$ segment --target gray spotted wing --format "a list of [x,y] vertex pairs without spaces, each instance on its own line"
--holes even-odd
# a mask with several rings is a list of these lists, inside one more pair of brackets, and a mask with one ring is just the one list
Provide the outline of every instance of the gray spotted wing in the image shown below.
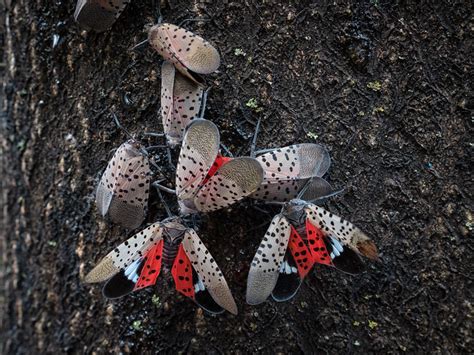
[[158,222],[151,225],[133,236],[117,247],[101,260],[86,276],[84,280],[87,283],[91,283],[102,282],[109,279],[122,270],[122,271],[126,269],[133,263],[145,255],[147,251],[158,244],[161,239],[162,241],[163,230],[161,222]]
[[202,86],[197,84],[176,71],[174,65],[165,61],[162,66],[162,77],[161,100],[162,109],[161,111],[164,130],[170,145],[174,146],[181,142],[185,129],[193,118],[198,115],[201,104],[203,90]]
[[240,200],[254,192],[261,184],[263,176],[263,172],[261,167],[255,158],[243,157],[233,159],[222,166],[206,183],[199,191],[194,199],[194,203],[197,209],[201,212],[208,212],[217,210],[228,206]]
[[350,222],[314,204],[308,203],[305,207],[306,216],[310,223],[317,227],[325,234],[331,235],[342,244],[350,247],[359,253],[371,259],[376,260],[378,259],[378,252],[375,243],[364,233]]
[[185,133],[182,144],[176,172],[176,191],[178,200],[182,200],[193,199],[201,185],[218,154],[220,140],[219,131],[215,124],[207,120],[201,119],[192,121]]
[[[329,154],[325,148],[317,144],[305,143],[277,149],[259,156],[256,158],[260,163],[264,170],[264,179],[261,185],[251,197],[258,199],[273,201],[286,202],[294,198],[296,198],[301,189],[311,177],[321,177],[326,173],[330,165],[330,159]],[[326,192],[326,188],[330,187],[327,181],[323,188],[324,182],[320,179],[314,183],[311,190],[316,199]],[[316,191],[316,185],[319,185],[320,191]]]
[[118,18],[125,7],[131,0],[78,0],[74,16],[75,20],[83,27],[94,30],[97,32],[101,32],[106,30],[111,27],[114,22]]
[[233,297],[225,279],[220,269],[215,261],[194,230],[188,229],[185,233],[182,243],[187,256],[190,259],[192,266],[198,275],[200,280],[216,303],[220,306],[233,314],[237,314],[237,307]]
[[209,74],[217,70],[220,64],[220,56],[216,49],[207,41],[191,32],[172,24],[165,23],[151,27],[149,34],[149,41],[154,49],[166,60],[174,64],[177,69],[184,75],[193,80],[200,80],[192,73],[203,74]]
[[[299,194],[303,187],[308,183],[309,179],[303,179],[301,180],[293,180],[279,181],[272,183],[262,183],[259,187],[250,197],[257,199],[269,201],[287,202],[298,197]],[[333,190],[330,184],[325,179],[315,176],[305,191],[301,199],[310,201],[322,198],[331,194]]]
[[151,171],[149,165],[148,159],[139,151],[136,143],[132,141],[128,141],[119,147],[110,161],[102,177],[97,189],[96,198],[96,202],[99,211],[103,216],[108,215],[113,222],[121,225],[126,228],[134,229],[142,223],[146,215],[149,192],[149,186]]
[[247,284],[246,300],[248,304],[255,305],[262,303],[269,297],[278,281],[280,267],[283,262],[291,232],[291,228],[289,222],[283,215],[280,214],[274,217],[252,261],[248,277]]

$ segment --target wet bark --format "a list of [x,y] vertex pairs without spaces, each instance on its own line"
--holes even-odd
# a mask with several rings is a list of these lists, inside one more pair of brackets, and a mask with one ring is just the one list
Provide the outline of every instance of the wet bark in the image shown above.
[[[99,35],[80,30],[73,20],[74,2],[12,0],[1,16],[2,63],[1,120],[2,173],[1,280],[1,353],[114,352],[260,352],[269,353],[472,352],[472,250],[472,182],[470,164],[472,133],[472,6],[472,2],[414,3],[383,1],[360,2],[258,1],[232,2],[174,1],[162,11],[166,21],[177,23],[190,18],[207,18],[207,22],[189,22],[184,25],[215,44],[223,56],[220,71],[208,79],[211,86],[207,117],[219,125],[223,142],[237,155],[247,154],[256,119],[262,118],[262,131],[257,142],[260,148],[315,141],[328,147],[334,160],[328,178],[335,187],[345,188],[343,195],[326,202],[326,207],[359,225],[373,238],[381,250],[383,264],[369,264],[367,273],[353,277],[319,266],[307,278],[294,301],[282,304],[269,302],[255,308],[244,304],[245,284],[249,264],[275,209],[264,206],[268,215],[248,203],[202,217],[200,234],[226,275],[239,307],[239,315],[207,316],[175,291],[169,278],[160,279],[157,286],[117,301],[104,300],[98,286],[83,285],[80,278],[128,233],[99,217],[93,203],[94,189],[111,153],[126,137],[112,122],[111,111],[116,112],[126,127],[135,134],[148,130],[160,131],[159,109],[160,59],[150,47],[129,51],[130,47],[146,38],[146,27],[155,21],[156,11],[151,1],[131,3],[110,31]],[[147,223],[163,218],[166,214],[155,197]],[[157,163],[166,165],[166,158],[160,153]]]

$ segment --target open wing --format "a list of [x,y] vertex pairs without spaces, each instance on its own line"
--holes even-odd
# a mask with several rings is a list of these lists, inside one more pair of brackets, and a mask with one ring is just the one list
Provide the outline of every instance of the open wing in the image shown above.
[[199,119],[192,122],[188,127],[184,136],[179,157],[176,175],[176,193],[179,200],[193,199],[198,190],[201,186],[218,153],[220,140],[219,131],[215,124],[207,120]]
[[149,32],[149,41],[154,49],[166,60],[174,64],[177,69],[184,75],[193,80],[200,81],[193,73],[202,74],[209,74],[217,70],[220,64],[220,56],[216,49],[207,41],[191,32],[172,24],[165,24],[156,25],[152,27]]
[[113,250],[94,267],[86,276],[84,280],[87,283],[94,283],[109,280],[104,287],[104,295],[109,298],[115,298],[123,296],[135,290],[154,284],[161,268],[161,257],[163,245],[162,235],[163,231],[162,224],[160,222],[150,225],[150,226],[133,236]]
[[261,167],[257,161],[253,158],[245,157],[239,157],[231,160],[227,162],[214,174],[198,192],[194,200],[195,207],[201,212],[208,212],[217,210],[228,206],[240,200],[254,192],[260,186],[263,176],[263,172]]
[[237,307],[233,297],[225,279],[220,269],[215,261],[194,230],[188,229],[185,234],[182,244],[186,256],[188,257],[193,269],[194,300],[199,305],[212,313],[220,313],[220,307],[228,311],[233,314],[237,314]]
[[203,88],[199,85],[180,74],[170,62],[164,61],[162,67],[161,105],[162,119],[164,130],[170,145],[174,146],[182,141],[185,129],[193,118],[198,115],[201,104]]
[[373,260],[378,260],[378,253],[375,243],[364,233],[358,228],[348,221],[343,220],[341,217],[337,216],[318,206],[309,203],[305,207],[306,216],[309,222],[314,226],[319,228],[324,235],[328,235],[338,241],[340,245],[347,246],[351,248],[355,251]]
[[149,192],[149,187],[151,171],[149,165],[148,159],[139,152],[134,141],[128,141],[120,146],[114,154],[100,180],[96,193],[96,204],[101,215],[108,215],[112,221],[126,228],[134,229],[142,223],[146,215]]
[[310,252],[315,263],[323,264],[333,266],[342,271],[351,274],[357,274],[363,272],[365,269],[365,265],[359,255],[351,248],[346,245],[342,245],[332,234],[327,232],[325,233],[317,226],[313,225],[311,221],[307,218],[306,223],[307,240]]
[[275,288],[279,277],[279,271],[283,261],[287,249],[291,231],[290,222],[282,215],[280,214],[274,217],[252,261],[247,281],[246,302],[252,305],[256,305],[265,301]]
[[115,21],[120,15],[130,0],[78,0],[74,16],[75,20],[82,26],[86,28],[95,30],[97,32],[101,32],[110,28]]
[[304,278],[312,268],[314,262],[308,247],[302,238],[292,225],[291,228],[291,232],[285,257],[280,267],[278,280],[276,285],[272,292],[273,299],[278,302],[283,302],[293,298],[296,294]]

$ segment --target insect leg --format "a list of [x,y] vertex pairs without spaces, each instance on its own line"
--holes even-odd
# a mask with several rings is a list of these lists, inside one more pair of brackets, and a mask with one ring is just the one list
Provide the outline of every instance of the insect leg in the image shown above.
[[261,122],[261,118],[259,118],[257,122],[251,146],[250,151],[250,157],[254,158],[256,155],[256,150],[255,152],[256,146],[257,138],[260,127]]
[[186,19],[181,22],[178,26],[181,27],[186,23],[191,22],[197,22],[201,21],[204,22],[208,22],[212,20],[208,19],[205,18],[203,19],[201,18],[199,18],[197,19]]
[[146,44],[148,43],[148,39],[144,40],[135,45],[128,50],[130,51],[134,51],[132,50],[138,49],[142,47]]
[[[307,201],[307,202],[311,203],[316,204],[315,202],[321,201],[326,199],[332,197],[336,196],[344,192],[345,189],[343,187],[343,189],[336,191],[332,192],[329,194],[324,196],[318,197],[318,198]],[[302,192],[304,192],[303,190]],[[301,195],[301,192],[300,193]]]
[[130,132],[125,128],[123,127],[118,118],[114,112],[112,112],[113,118],[117,127],[123,131],[129,139],[134,139],[134,138]]
[[226,146],[222,143],[220,143],[220,147],[224,150],[229,157],[233,158],[234,156],[227,146]]
[[153,184],[152,185],[156,188],[157,192],[157,193],[165,209],[168,216],[168,217],[172,217],[173,215],[168,205],[164,199],[161,193],[160,189],[157,185]]
[[164,181],[162,180],[158,181],[156,181],[152,183],[152,186],[158,189],[166,192],[172,194],[176,194],[176,190],[174,190],[160,184],[161,181]]
[[201,107],[199,115],[200,118],[204,118],[204,115],[206,107],[208,94],[211,88],[209,87],[203,92],[201,100]]

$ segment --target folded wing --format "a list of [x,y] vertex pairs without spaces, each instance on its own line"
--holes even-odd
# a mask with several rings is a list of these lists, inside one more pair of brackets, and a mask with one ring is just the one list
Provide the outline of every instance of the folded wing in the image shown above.
[[263,176],[263,172],[261,167],[255,159],[247,157],[240,157],[227,162],[214,174],[198,192],[194,200],[195,207],[201,212],[208,212],[217,210],[228,206],[240,200],[249,195],[256,190],[261,183]]
[[193,199],[198,190],[201,186],[218,153],[220,140],[219,132],[215,124],[207,120],[200,119],[192,122],[188,127],[184,136],[179,157],[176,175],[176,193],[179,200]]

